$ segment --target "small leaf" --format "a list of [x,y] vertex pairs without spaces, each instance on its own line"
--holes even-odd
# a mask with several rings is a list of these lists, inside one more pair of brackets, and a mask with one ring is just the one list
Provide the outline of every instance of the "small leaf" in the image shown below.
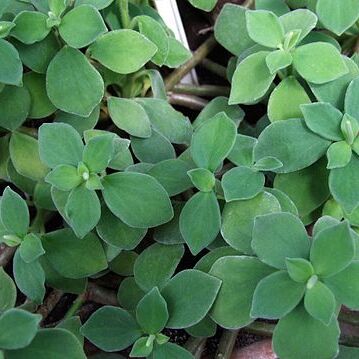
[[351,116],[357,119],[358,119],[359,115],[359,112],[356,105],[357,103],[357,96],[359,85],[359,80],[355,79],[353,79],[350,83],[346,91],[345,100],[345,112]]
[[[309,252],[309,240],[304,226],[300,220],[295,216],[289,213],[274,213],[260,216],[255,219],[253,233],[252,248],[259,258],[265,263],[279,269],[286,269],[286,258],[308,258]],[[290,230],[290,235],[287,234]]]
[[315,235],[310,254],[310,260],[314,268],[317,275],[324,277],[329,277],[341,271],[347,267],[354,258],[355,250],[355,245],[350,230],[348,222],[341,222],[341,223],[321,231]]
[[285,260],[288,273],[292,280],[302,283],[307,282],[309,279],[314,273],[314,269],[312,265],[308,260],[301,258],[286,258],[286,260]]
[[199,191],[204,192],[211,192],[215,185],[215,178],[212,172],[209,171],[203,168],[198,168],[188,171],[187,173],[191,180],[193,184]]
[[21,244],[19,249],[21,257],[26,263],[30,263],[37,259],[45,253],[45,252],[42,246],[41,239],[36,235],[32,233],[28,233],[25,237],[21,243]]
[[35,336],[42,318],[40,314],[33,314],[26,311],[13,308],[15,309],[10,309],[2,314],[0,317],[0,348],[8,350],[20,349],[29,345]]
[[306,80],[316,84],[320,84],[334,80],[348,73],[348,69],[338,50],[332,44],[321,42],[305,44],[296,49],[293,55],[293,65],[300,75]]
[[99,62],[106,67],[115,72],[122,74],[129,74],[137,71],[149,61],[150,61],[157,51],[157,47],[144,36],[133,30],[124,29],[120,30],[112,31],[98,38],[95,43],[91,45],[89,49],[91,57]]
[[251,317],[256,318],[275,319],[279,319],[283,317],[293,310],[299,303],[302,299],[305,292],[305,284],[296,282],[291,279],[286,271],[278,271],[262,279],[258,284],[254,292],[251,313]]
[[190,59],[191,59],[192,55],[191,51],[186,48],[182,43],[173,37],[169,37],[168,39],[169,43],[169,50],[168,55],[164,64],[166,66],[170,68],[176,68],[185,63]]
[[82,179],[79,175],[76,167],[69,165],[58,165],[46,176],[45,181],[60,190],[65,191],[69,191],[76,187],[80,185],[82,181]]
[[304,118],[306,124],[310,130],[324,138],[333,141],[340,141],[344,138],[341,132],[340,125],[342,120],[343,114],[329,103],[319,102],[321,103],[315,103],[302,105],[301,108]]
[[229,104],[239,104],[237,103],[250,104],[256,102],[264,96],[275,78],[275,74],[271,74],[266,63],[266,58],[269,53],[268,51],[260,51],[247,57],[241,62],[240,62],[233,75],[231,92],[229,102]]
[[[163,289],[161,293],[168,305],[169,319],[166,326],[169,328],[185,328],[196,324],[205,317],[213,304],[222,282],[218,279],[212,276],[196,270],[185,270],[180,272],[169,281]],[[202,283],[199,287],[198,283]]]
[[184,348],[176,344],[168,342],[162,345],[155,346],[155,348],[152,354],[151,359],[165,359],[169,358],[174,359],[194,359],[193,355],[187,350]]
[[167,193],[163,187],[152,177],[148,175],[137,173],[123,172],[106,176],[103,181],[104,190],[103,191],[103,196],[106,203],[111,212],[121,219],[126,224],[133,227],[142,228],[154,227],[167,222],[173,217],[173,210]]
[[150,340],[150,337],[142,337],[138,339],[137,339],[135,343],[134,343],[129,356],[132,358],[133,357],[141,357],[139,358],[147,357],[152,353],[153,347],[153,340]]
[[60,35],[67,44],[75,48],[81,48],[89,45],[97,39],[101,35],[108,31],[99,11],[92,6],[86,5],[82,5],[76,7],[70,11],[62,18],[59,30]]
[[[202,167],[214,172],[221,163],[226,157],[228,155],[234,144],[236,136],[236,128],[232,120],[231,120],[222,112],[217,115],[200,126],[193,135],[191,145],[191,153],[194,161],[198,167]],[[222,133],[219,139],[218,133]]]
[[245,166],[249,167],[253,165],[254,159],[254,148],[257,143],[257,139],[252,137],[239,134],[237,134],[235,143],[231,151],[227,157],[233,163],[238,166]]
[[225,173],[222,179],[222,186],[224,191],[224,195],[226,202],[230,202],[236,200],[242,200],[249,199],[255,197],[258,193],[262,191],[264,186],[265,178],[263,174],[252,169],[244,166],[240,166],[232,169]]
[[132,315],[123,309],[109,306],[104,306],[93,313],[86,323],[81,328],[81,333],[91,342],[104,351],[110,352],[123,350],[135,342],[141,335],[141,331]]
[[164,328],[167,322],[168,318],[168,313],[166,301],[164,299],[161,295],[157,287],[155,287],[145,295],[140,301],[137,306],[136,311],[136,315],[137,321],[146,334],[155,334],[161,332]]
[[0,71],[0,83],[11,85],[18,86],[22,83],[22,77],[23,69],[21,61],[18,52],[14,46],[8,42],[0,38],[0,58],[2,59],[2,63]]
[[193,6],[200,9],[208,12],[213,10],[217,2],[217,0],[188,0]]
[[75,166],[81,161],[83,149],[84,148],[81,137],[73,127],[67,124],[61,123],[53,123],[49,124],[43,124],[39,129],[39,147],[40,157],[43,162],[51,168],[55,168],[56,166],[65,164]]
[[220,208],[216,196],[213,192],[198,192],[186,203],[181,213],[179,223],[181,233],[193,255],[197,254],[211,243],[212,243],[219,233],[221,225],[221,219]]
[[336,303],[335,297],[328,287],[324,284],[318,280],[317,280],[313,287],[308,283],[305,295],[304,301],[304,305],[307,312],[315,318],[321,321],[326,325],[329,325],[335,313]]
[[[104,94],[104,85],[102,77],[79,50],[66,46],[64,46],[56,55],[52,60],[47,69],[47,93],[51,101],[57,108],[66,112],[78,115],[84,117],[88,117],[95,108],[101,101]],[[73,94],[77,94],[75,97]]]
[[274,157],[263,157],[253,165],[253,169],[259,171],[257,170],[264,171],[274,171],[282,167],[283,166],[282,162],[277,159]]
[[10,35],[14,37],[25,44],[32,44],[38,42],[42,40],[47,36],[50,31],[50,28],[48,28],[46,23],[47,17],[46,15],[40,12],[30,11],[22,11],[15,17],[14,22],[16,26],[12,31]]
[[157,287],[161,289],[172,276],[184,253],[184,249],[182,245],[164,245],[156,243],[147,248],[140,254],[135,263],[134,270],[134,275],[136,282],[143,290],[148,291],[155,287]]
[[17,295],[17,291],[16,286],[14,282],[11,277],[7,274],[3,268],[1,266],[0,271],[0,312],[4,312],[14,307],[15,307]]
[[304,88],[300,84],[293,76],[290,76],[281,81],[281,83],[274,89],[269,98],[268,105],[268,116],[271,122],[290,119],[303,117],[302,116],[300,105],[310,103],[310,99]]
[[284,30],[281,23],[278,18],[273,12],[264,10],[258,10],[254,11],[246,11],[246,21],[248,33],[252,40],[261,45],[272,48],[277,48],[282,42],[284,38]]
[[291,53],[283,50],[275,50],[277,51],[270,52],[266,57],[266,63],[269,69],[271,74],[276,74],[278,71],[283,69],[291,65],[293,59],[292,58]]
[[[340,332],[337,320],[333,318],[329,325],[325,325],[320,321],[315,319],[310,315],[306,311],[302,305],[300,305],[285,317],[280,320],[275,329],[273,337],[273,348],[275,352],[279,357],[289,359],[316,358],[331,358],[336,356],[338,352],[338,340]],[[295,337],[291,334],[295,332]]]
[[0,204],[0,214],[1,222],[6,229],[10,232],[16,234],[21,237],[27,233],[30,221],[28,208],[26,202],[15,192],[9,187],[6,187],[3,193]]
[[352,156],[352,149],[350,145],[345,141],[339,141],[341,142],[336,142],[331,145],[328,149],[327,153],[328,163],[327,168],[329,169],[345,167],[350,161]]
[[108,107],[111,118],[116,126],[121,129],[125,131],[131,135],[138,137],[147,138],[151,136],[151,128],[150,121],[146,112],[142,107],[134,101],[129,99],[110,97],[108,100]]

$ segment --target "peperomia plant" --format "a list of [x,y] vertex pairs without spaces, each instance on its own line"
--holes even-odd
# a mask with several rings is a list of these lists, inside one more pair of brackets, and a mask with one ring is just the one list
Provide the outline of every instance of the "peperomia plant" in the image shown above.
[[[273,337],[273,352],[282,359],[341,359],[358,357],[356,331],[357,319],[354,311],[359,310],[359,179],[359,114],[358,109],[358,1],[294,0],[246,0],[242,6],[225,3],[214,26],[215,39],[234,55],[229,61],[227,70],[212,61],[202,61],[216,44],[210,36],[193,56],[175,37],[148,0],[2,0],[0,4],[0,178],[0,359],[105,358],[145,357],[152,359],[189,359],[201,356],[208,337],[221,337],[215,357],[229,359],[238,330]],[[229,80],[231,87],[177,84],[199,62],[202,66]],[[193,12],[217,10],[205,18],[215,16],[223,3],[215,0],[189,0]],[[208,104],[200,96],[210,96]]]

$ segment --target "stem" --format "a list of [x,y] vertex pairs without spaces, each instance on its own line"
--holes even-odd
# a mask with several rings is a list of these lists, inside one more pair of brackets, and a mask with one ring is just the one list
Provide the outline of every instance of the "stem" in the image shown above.
[[201,344],[204,338],[196,337],[192,337],[191,335],[187,341],[184,346],[185,348],[193,354]]
[[86,297],[85,293],[81,294],[75,299],[75,300],[69,309],[64,317],[64,319],[68,319],[75,315],[76,313],[81,307],[84,304]]
[[42,305],[38,308],[37,313],[42,315],[43,319],[42,318],[42,322],[46,319],[56,306],[60,300],[64,293],[60,290],[54,289],[48,296]]
[[186,107],[193,110],[202,110],[208,103],[207,101],[195,96],[191,96],[182,94],[174,94],[172,93],[169,98],[169,102],[173,105],[177,105],[181,106]]
[[118,306],[117,296],[115,292],[112,290],[101,287],[96,284],[92,282],[89,282],[88,285],[86,295],[86,300],[88,301],[92,301],[100,304],[107,305]]
[[0,247],[0,267],[5,267],[11,260],[16,250],[16,247],[9,247],[4,244],[1,244]]
[[191,95],[207,97],[226,96],[228,96],[230,92],[230,88],[225,86],[208,85],[196,86],[184,84],[178,84],[173,88],[173,92],[176,93]]
[[130,28],[131,20],[129,15],[128,0],[118,0],[118,4],[120,12],[121,22],[123,28],[126,29]]
[[216,45],[216,41],[214,36],[210,36],[194,53],[191,59],[187,62],[174,71],[166,78],[165,82],[166,88],[168,91],[172,90],[174,86],[180,82],[182,78],[186,75],[195,67],[213,50]]
[[206,58],[201,62],[201,64],[202,66],[213,73],[227,80],[227,72],[226,67],[223,66],[213,61]]
[[216,355],[215,359],[228,359],[231,357],[236,340],[237,336],[238,336],[239,330],[225,330],[220,340],[220,341]]

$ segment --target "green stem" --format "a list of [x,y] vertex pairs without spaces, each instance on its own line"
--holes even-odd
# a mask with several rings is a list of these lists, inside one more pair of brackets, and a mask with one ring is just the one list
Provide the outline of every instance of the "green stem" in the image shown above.
[[64,319],[66,319],[70,318],[76,314],[76,313],[81,307],[84,303],[86,299],[86,295],[84,294],[80,294],[75,300],[69,309],[64,317]]
[[178,84],[173,88],[173,92],[176,93],[191,95],[207,97],[226,96],[228,96],[230,92],[230,87],[223,86],[207,85],[196,86],[185,84]]
[[182,94],[175,94],[173,92],[169,98],[169,102],[173,105],[177,105],[189,108],[190,109],[199,111],[203,109],[208,103],[207,101],[195,96],[186,95]]
[[227,72],[226,67],[223,66],[213,61],[206,58],[202,61],[201,65],[208,70],[213,73],[227,80]]
[[221,337],[220,341],[216,355],[215,359],[228,359],[231,357],[236,340],[237,336],[238,336],[239,330],[225,330]]
[[118,4],[120,13],[121,23],[123,28],[126,29],[130,28],[131,20],[129,14],[128,0],[118,0]]

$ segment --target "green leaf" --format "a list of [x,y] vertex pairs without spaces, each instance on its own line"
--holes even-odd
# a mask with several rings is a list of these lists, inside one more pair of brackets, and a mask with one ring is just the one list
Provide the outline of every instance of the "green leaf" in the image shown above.
[[239,104],[237,103],[250,104],[256,102],[264,96],[275,78],[275,74],[271,74],[266,63],[266,57],[271,52],[265,51],[260,51],[247,57],[239,64],[234,73],[232,80],[232,85],[229,104]]
[[25,347],[30,344],[35,336],[38,329],[39,324],[42,318],[40,314],[33,314],[26,311],[13,308],[15,309],[10,309],[2,314],[0,317],[0,347],[3,349],[10,350],[19,349]]
[[[334,317],[328,327],[320,321],[315,319],[309,315],[301,304],[293,311],[279,321],[274,331],[273,338],[273,348],[276,354],[280,357],[288,359],[319,358],[332,358],[336,356],[338,352],[338,340],[340,333],[338,323]],[[295,331],[295,336],[292,335]]]
[[91,5],[98,9],[99,10],[105,9],[107,7],[114,1],[112,0],[76,0],[75,2],[75,6],[78,6],[86,4]]
[[264,10],[257,10],[253,11],[246,11],[246,21],[247,29],[248,33],[252,40],[261,45],[272,48],[277,48],[282,42],[284,38],[284,30],[282,25],[277,16],[273,12]]
[[106,67],[115,72],[122,74],[129,74],[137,71],[149,61],[150,61],[157,51],[157,47],[145,37],[139,33],[132,30],[124,29],[120,30],[112,31],[100,37],[91,45],[89,49],[91,57],[99,62]]
[[162,345],[155,346],[154,350],[150,358],[153,359],[165,359],[169,358],[174,359],[194,359],[193,355],[188,351],[184,348],[176,344],[170,342]]
[[257,143],[257,139],[252,137],[239,134],[237,134],[235,143],[231,151],[227,157],[233,163],[238,166],[245,166],[249,167],[253,165],[254,159],[254,148]]
[[308,282],[304,300],[304,304],[306,311],[316,319],[321,321],[324,325],[329,325],[332,320],[335,313],[336,303],[335,297],[329,288],[324,284],[318,280],[316,280],[315,284],[311,285],[310,281]]
[[193,6],[200,9],[208,12],[213,10],[216,4],[217,4],[217,0],[188,0]]
[[9,145],[9,148],[11,160],[16,170],[19,174],[36,181],[41,181],[45,177],[49,170],[45,165],[41,162],[39,154],[39,146],[38,141],[34,138],[30,136],[20,133],[14,132],[11,137]]
[[[205,273],[195,270],[185,270],[180,272],[169,281],[163,289],[161,293],[168,305],[169,319],[166,327],[179,329],[188,327],[196,324],[204,318],[212,306],[215,300],[221,285],[221,281],[214,277]],[[198,283],[202,283],[199,287]]]
[[324,279],[324,282],[335,295],[338,302],[354,310],[358,310],[359,306],[359,287],[357,279],[357,275],[359,274],[359,261],[355,260],[347,267],[342,271],[338,273],[333,276]]
[[134,136],[143,138],[147,138],[151,136],[151,126],[149,118],[145,110],[136,102],[132,100],[128,99],[113,97],[108,98],[108,108],[111,118],[116,126],[121,129]]
[[133,228],[128,226],[118,218],[112,214],[110,210],[107,207],[103,206],[101,210],[101,218],[96,228],[98,234],[103,241],[110,245],[126,250],[131,250],[135,248],[145,236],[147,231],[146,229]]
[[14,307],[15,307],[17,295],[17,290],[14,282],[11,277],[7,274],[3,268],[1,266],[0,271],[0,312],[4,312]]
[[304,118],[306,124],[310,130],[324,138],[333,141],[341,141],[343,137],[340,126],[342,120],[343,114],[329,103],[315,103],[302,105],[301,108]]
[[48,16],[40,12],[30,11],[22,11],[15,17],[14,22],[16,26],[14,28],[11,32],[11,35],[23,43],[28,45],[43,40],[49,33],[51,29],[47,27],[46,21]]
[[328,180],[329,172],[326,168],[327,160],[323,157],[322,159],[311,166],[299,171],[286,174],[280,174],[275,177],[274,183],[274,187],[282,191],[288,195],[298,209],[299,215],[302,217],[307,215],[312,212],[324,203],[328,199],[329,195]]
[[45,253],[45,252],[42,246],[41,239],[36,235],[32,233],[28,233],[25,237],[21,243],[19,249],[21,257],[26,263],[30,263],[37,259]]
[[153,341],[151,336],[151,340],[150,341],[150,337],[142,337],[138,339],[137,339],[135,343],[134,343],[130,353],[130,357],[139,357],[141,358],[146,357],[146,358],[152,353],[153,347]]
[[186,328],[186,332],[192,336],[198,338],[209,338],[214,336],[217,330],[217,326],[215,322],[208,316],[205,317],[205,318],[195,325],[188,328]]
[[96,311],[81,328],[81,333],[91,342],[101,349],[110,352],[123,350],[135,342],[142,334],[135,320],[130,313],[120,308],[105,306]]
[[[103,249],[99,240],[92,232],[82,239],[78,239],[69,228],[48,233],[42,237],[43,245],[46,253],[45,257],[49,261],[51,265],[58,273],[67,278],[77,279],[93,275],[107,268],[107,263]],[[85,252],[87,256],[83,256]]]
[[281,208],[283,212],[288,212],[294,214],[295,216],[299,216],[298,210],[295,205],[294,203],[288,195],[282,191],[275,188],[265,188],[265,191],[271,194],[276,197],[280,204]]
[[316,6],[316,11],[318,15],[319,19],[325,27],[329,30],[333,32],[337,35],[341,35],[354,24],[357,20],[359,16],[359,0],[345,0],[338,2],[333,3],[327,0],[318,0]]
[[[279,269],[286,269],[286,258],[308,258],[309,254],[309,239],[305,228],[301,221],[295,216],[289,213],[276,213],[268,214],[256,217],[254,222],[252,246],[253,250],[264,263]],[[287,235],[290,230],[290,236]]]
[[359,183],[357,179],[357,176],[359,168],[359,158],[354,155],[351,159],[349,163],[345,167],[332,169],[329,176],[329,185],[330,191],[334,198],[346,211],[350,213],[358,206],[359,202]]
[[132,276],[134,273],[134,264],[138,256],[139,255],[135,252],[131,251],[121,251],[119,255],[118,255],[110,262],[109,267],[112,271],[119,275],[124,276]]
[[354,257],[355,251],[355,245],[350,230],[349,222],[341,222],[340,224],[330,227],[319,232],[314,238],[310,254],[310,260],[314,268],[317,275],[324,277],[329,277],[343,270],[350,264]]
[[[249,37],[246,26],[246,19],[245,14],[247,10],[243,7],[230,3],[226,3],[223,7],[215,23],[214,31],[216,40],[225,48],[230,52],[239,57],[241,53],[255,44],[253,40]],[[241,36],[236,36],[237,32],[241,34]]]
[[[232,120],[222,112],[204,123],[197,130],[193,135],[191,145],[191,153],[194,161],[198,167],[202,167],[214,172],[217,168],[230,152],[234,144],[236,136],[236,128]],[[218,133],[222,133],[220,137],[218,137]]]
[[[21,126],[28,116],[30,111],[31,105],[31,98],[29,92],[25,87],[5,86],[0,93],[0,101],[1,111],[0,126],[11,131],[16,129]],[[0,41],[0,48],[1,46],[1,39]]]
[[76,7],[70,11],[62,18],[59,30],[60,35],[65,42],[70,46],[76,48],[81,48],[89,45],[95,41],[99,36],[108,31],[99,11],[91,5],[82,5]]
[[58,165],[46,176],[45,181],[53,186],[54,186],[60,190],[65,191],[69,191],[81,184],[82,180],[81,176],[79,176],[78,172],[76,167],[69,165]]
[[22,83],[22,77],[23,69],[19,54],[14,46],[8,42],[0,38],[0,56],[2,60],[2,63],[0,71],[0,83],[11,85],[20,86]]
[[151,60],[154,63],[159,66],[162,66],[165,62],[168,56],[169,52],[169,38],[163,26],[157,21],[151,17],[146,15],[142,15],[135,18],[137,20],[140,32],[143,35],[157,46],[158,50]]
[[103,180],[103,196],[106,203],[111,212],[121,219],[125,223],[130,226],[141,228],[154,227],[167,222],[173,217],[173,210],[169,199],[165,190],[155,179],[148,175],[137,173],[123,172],[125,173],[117,173],[106,176]]
[[353,116],[354,118],[358,119],[359,115],[359,112],[356,106],[356,100],[359,87],[359,81],[355,79],[350,82],[350,83],[347,89],[345,97],[345,112],[349,115]]
[[168,313],[166,301],[164,299],[161,295],[157,287],[155,287],[145,295],[140,301],[137,306],[136,311],[136,315],[137,321],[146,334],[155,334],[161,332],[164,328],[167,322],[168,318]]
[[294,172],[309,166],[323,156],[329,146],[330,142],[311,132],[305,125],[303,120],[299,119],[292,119],[289,121],[277,121],[266,127],[259,137],[258,142],[254,152],[256,161],[267,156],[275,157],[283,163],[282,167],[276,170],[276,172],[283,173]]
[[190,166],[184,161],[178,158],[179,159],[170,159],[162,161],[154,165],[147,173],[156,179],[165,189],[170,197],[179,194],[192,187],[191,181],[186,172],[190,169]]
[[87,189],[85,185],[81,185],[73,189],[70,194],[67,201],[65,208],[65,213],[68,219],[70,220],[71,226],[75,233],[79,238],[83,238],[87,234],[95,227],[100,219],[101,213],[101,207],[99,199],[95,191]]
[[240,200],[249,199],[255,197],[258,193],[262,191],[264,186],[265,178],[263,174],[252,169],[244,166],[240,166],[232,169],[225,173],[222,179],[222,186],[224,191],[224,195],[226,202],[230,202],[236,200]]
[[196,168],[187,172],[187,173],[191,180],[193,184],[199,191],[204,192],[211,192],[215,185],[215,178],[212,172],[209,171],[203,168]]
[[341,142],[336,142],[331,145],[328,149],[327,153],[328,163],[327,168],[329,169],[345,167],[350,161],[352,156],[352,149],[350,145],[345,141],[339,141]]
[[48,0],[48,3],[49,9],[56,17],[60,17],[66,9],[67,5],[67,0]]
[[261,215],[268,213],[278,212],[282,211],[280,205],[277,199],[272,195],[266,192],[262,192],[255,197],[251,199],[243,201],[234,201],[226,204],[223,210],[222,217],[222,227],[221,231],[224,239],[231,247],[249,254],[254,253],[251,247],[252,233],[255,217]]
[[51,103],[47,95],[46,90],[46,79],[44,75],[33,72],[29,72],[24,75],[23,80],[25,86],[29,92],[31,99],[31,105],[29,114],[29,118],[39,119],[47,117],[54,113],[56,110],[55,106]]
[[314,269],[312,265],[308,260],[301,258],[286,258],[286,260],[285,260],[288,273],[291,279],[297,282],[302,283],[307,282],[310,277],[314,274]]
[[283,27],[286,34],[300,29],[300,35],[296,43],[298,43],[303,39],[316,27],[317,21],[317,16],[312,12],[306,9],[297,9],[284,14],[279,19]]
[[348,73],[348,69],[338,50],[332,44],[321,42],[312,43],[301,46],[294,51],[293,58],[293,65],[300,75],[306,80],[316,84],[320,84],[334,80]]
[[[322,102],[327,102],[334,106],[335,108],[342,109],[344,108],[344,100],[345,96],[349,83],[359,75],[359,69],[356,63],[350,58],[344,57],[346,63],[349,71],[346,75],[344,75],[337,79],[328,83],[320,84],[315,84],[309,83],[311,89],[318,100]],[[350,113],[349,111],[346,112]],[[355,109],[355,107],[352,108]]]
[[13,267],[14,277],[16,284],[20,291],[24,294],[31,300],[38,304],[42,303],[43,299],[45,295],[45,274],[38,260],[30,263],[27,263],[21,258],[20,251],[16,251],[13,262]]
[[302,116],[300,105],[310,103],[310,99],[304,88],[300,84],[293,76],[290,76],[281,81],[281,82],[274,90],[271,94],[269,98],[268,107],[268,116],[271,122],[303,117]]
[[271,273],[273,269],[260,262],[257,258],[242,256],[227,256],[219,259],[215,262],[209,273],[221,280],[222,284],[216,300],[210,313],[211,318],[218,324],[223,327],[229,329],[237,329],[246,326],[254,320],[250,317],[250,312],[252,301],[254,291],[259,281]]
[[253,169],[259,171],[273,171],[283,166],[283,164],[279,160],[274,157],[263,157],[253,165]]
[[[104,85],[102,77],[79,50],[66,46],[64,46],[52,60],[47,69],[47,92],[51,101],[57,108],[66,112],[85,117],[89,116],[102,99],[104,92]],[[72,95],[76,93],[76,96]]]
[[169,52],[165,62],[164,65],[170,68],[176,68],[188,61],[192,57],[192,53],[179,41],[177,40],[173,37],[169,37],[168,39],[169,43]]
[[212,243],[219,233],[221,224],[221,219],[220,208],[216,196],[214,192],[198,192],[186,203],[181,213],[179,223],[181,233],[190,250],[193,255],[197,254],[211,243]]
[[81,137],[73,127],[67,124],[61,123],[53,123],[49,124],[44,124],[39,127],[39,151],[41,160],[48,166],[51,168],[55,168],[56,166],[65,164],[75,166],[82,160],[83,145]]
[[252,306],[250,314],[252,318],[278,319],[283,317],[293,310],[300,302],[305,292],[305,284],[296,282],[291,279],[286,271],[278,271],[262,279],[258,284],[254,292]]
[[0,38],[6,38],[10,33],[12,29],[16,26],[13,22],[7,21],[0,21]]
[[121,283],[117,295],[117,299],[120,305],[124,308],[128,310],[135,311],[136,307],[138,303],[146,293],[136,284],[134,277],[126,277]]
[[283,69],[291,65],[293,59],[292,58],[291,53],[283,50],[275,50],[277,51],[270,52],[266,57],[266,63],[271,74],[276,74],[278,71]]
[[56,328],[59,328],[64,329],[72,333],[80,343],[83,347],[84,342],[84,338],[80,333],[80,328],[82,324],[79,316],[74,316],[62,320],[59,324],[56,325]]
[[15,234],[21,237],[27,233],[30,221],[29,217],[29,213],[27,205],[24,199],[10,188],[11,187],[6,187],[3,193],[0,204],[0,214],[1,222],[6,229],[10,232]]
[[256,0],[255,3],[255,8],[259,10],[268,10],[273,12],[278,16],[282,15],[290,11],[289,7],[288,6],[285,2],[285,0],[281,0],[273,2],[274,1],[268,0]]
[[81,345],[74,334],[64,329],[55,328],[53,329],[43,329],[38,332],[35,338],[30,345],[23,349],[9,352],[7,352],[8,359],[19,359],[23,358],[32,359],[46,359],[51,357],[53,359],[60,359],[64,357],[76,359],[84,359],[86,358]]
[[182,245],[164,245],[156,243],[142,251],[135,263],[134,270],[134,275],[136,282],[144,291],[148,291],[155,287],[162,288],[173,275],[184,253],[184,249]]
[[109,163],[112,158],[114,149],[114,136],[111,132],[106,134],[102,135],[91,138],[86,145],[84,149],[83,156],[83,161],[91,172],[99,173],[106,169]]

